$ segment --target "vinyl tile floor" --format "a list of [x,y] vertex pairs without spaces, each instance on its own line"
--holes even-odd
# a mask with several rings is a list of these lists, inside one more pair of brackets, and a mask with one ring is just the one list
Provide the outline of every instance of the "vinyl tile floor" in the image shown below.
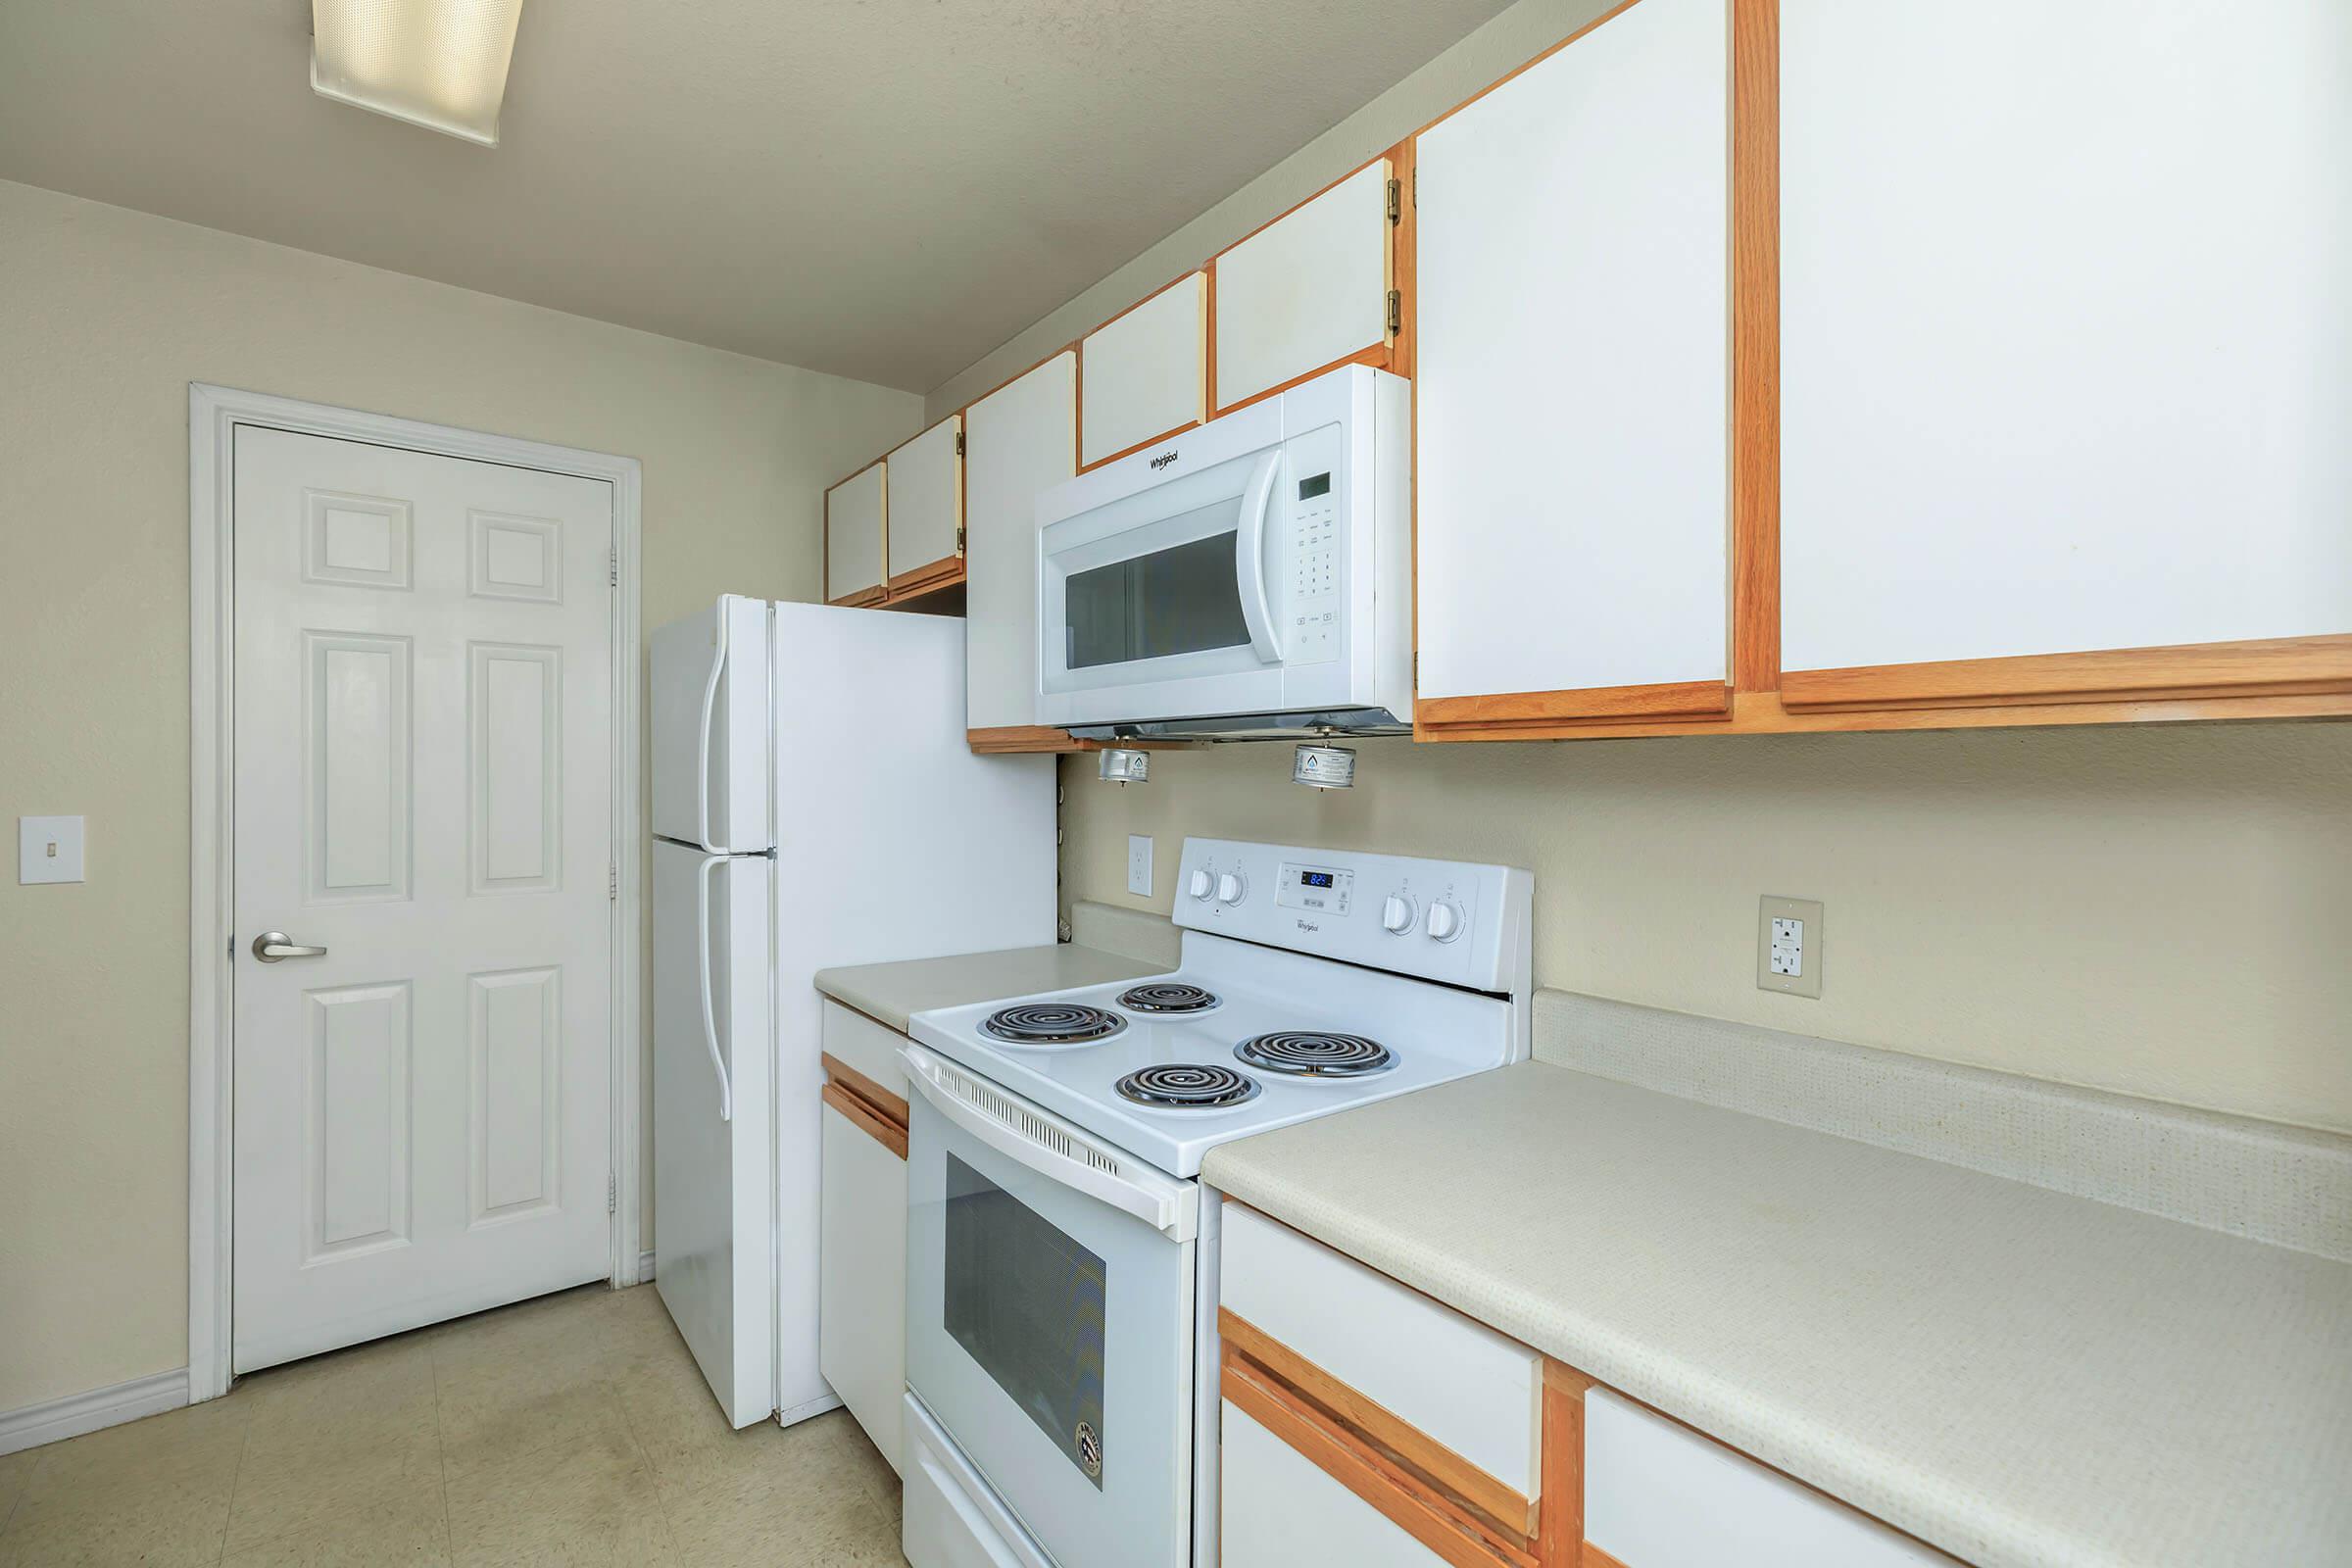
[[617,1292],[594,1285],[251,1375],[219,1399],[0,1458],[0,1568],[139,1564],[276,1568],[526,1564],[536,1567],[901,1565],[898,1479],[844,1410],[781,1429],[769,1422],[730,1431],[652,1286]]

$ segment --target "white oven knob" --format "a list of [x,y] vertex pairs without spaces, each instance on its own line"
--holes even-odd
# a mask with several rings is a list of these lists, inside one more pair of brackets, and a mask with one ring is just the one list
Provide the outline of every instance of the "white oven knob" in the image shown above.
[[1218,902],[1230,906],[1240,904],[1246,896],[1247,888],[1246,880],[1238,873],[1224,873],[1217,878],[1216,895]]
[[1392,934],[1407,934],[1413,928],[1418,913],[1412,901],[1401,894],[1391,894],[1384,902],[1381,919],[1383,929]]
[[1204,869],[1196,869],[1191,874],[1188,885],[1189,895],[1196,900],[1206,900],[1215,888],[1215,881],[1210,872]]
[[1463,916],[1459,906],[1447,901],[1440,901],[1433,904],[1429,911],[1428,930],[1430,937],[1441,942],[1451,942],[1460,936]]

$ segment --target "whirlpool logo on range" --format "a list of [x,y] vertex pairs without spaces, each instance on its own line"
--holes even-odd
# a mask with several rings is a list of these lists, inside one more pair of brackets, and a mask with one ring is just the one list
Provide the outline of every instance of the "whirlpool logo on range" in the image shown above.
[[1179,454],[1178,449],[1170,449],[1152,458],[1150,463],[1150,467],[1155,470],[1163,469],[1177,461]]

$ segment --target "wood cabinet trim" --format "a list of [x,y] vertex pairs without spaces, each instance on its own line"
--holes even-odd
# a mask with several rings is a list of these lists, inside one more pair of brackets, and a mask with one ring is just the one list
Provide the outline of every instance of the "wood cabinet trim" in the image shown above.
[[2153,701],[2352,694],[2352,634],[2328,635],[1786,672],[1780,681],[1783,704],[1791,710],[1813,710]]
[[829,605],[842,608],[866,608],[878,606],[888,597],[888,588],[882,584],[867,588],[825,601]]
[[1773,690],[1779,687],[1781,648],[1781,564],[1779,124],[1779,0],[1731,0],[1731,160],[1732,299],[1731,517],[1733,569],[1729,667],[1733,685],[1740,691]]
[[1523,1541],[1515,1544],[1477,1521],[1474,1516],[1399,1468],[1239,1352],[1229,1340],[1221,1353],[1221,1396],[1454,1568],[1542,1568]]
[[1200,427],[1205,421],[1196,418],[1082,466],[1076,470],[1080,473],[1089,472]]
[[836,1085],[865,1102],[867,1110],[896,1125],[903,1133],[911,1118],[908,1101],[831,1054],[820,1052],[820,1059],[828,1084]]
[[1582,1544],[1581,1552],[1576,1562],[1576,1568],[1629,1568],[1629,1566],[1602,1548],[1587,1541]]
[[1086,750],[1086,743],[1077,740],[1065,731],[1046,726],[1016,726],[967,728],[967,746],[972,752],[984,754],[1072,753]]
[[1582,1551],[1589,1549],[1584,1542],[1584,1396],[1595,1381],[1548,1356],[1544,1358],[1541,1433],[1541,1487],[1538,1551],[1542,1568],[1579,1568]]
[[903,1160],[907,1157],[907,1133],[906,1129],[888,1121],[866,1102],[836,1083],[827,1082],[820,1091],[823,1103],[837,1111],[851,1124],[874,1139]]
[[1481,729],[1498,724],[1533,724],[1576,720],[1603,720],[1729,718],[1733,706],[1732,688],[1720,680],[1585,689],[1578,691],[1481,694],[1461,697],[1416,698],[1415,728],[1417,738],[1444,738],[1456,729]]
[[886,584],[887,596],[893,600],[934,591],[963,580],[965,558],[961,554],[946,557],[890,576]]
[[1411,1472],[1441,1497],[1483,1518],[1501,1533],[1524,1542],[1535,1534],[1538,1506],[1518,1491],[1426,1434],[1391,1410],[1229,1310],[1219,1307],[1219,1332],[1229,1352],[1244,1359],[1278,1384],[1318,1406],[1326,1419],[1394,1467]]

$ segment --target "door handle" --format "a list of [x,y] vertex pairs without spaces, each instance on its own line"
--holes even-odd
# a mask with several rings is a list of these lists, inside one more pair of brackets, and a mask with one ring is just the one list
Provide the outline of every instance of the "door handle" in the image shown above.
[[326,947],[294,944],[282,931],[267,931],[258,936],[252,944],[253,955],[259,961],[272,963],[289,958],[302,958],[323,956],[329,952]]

